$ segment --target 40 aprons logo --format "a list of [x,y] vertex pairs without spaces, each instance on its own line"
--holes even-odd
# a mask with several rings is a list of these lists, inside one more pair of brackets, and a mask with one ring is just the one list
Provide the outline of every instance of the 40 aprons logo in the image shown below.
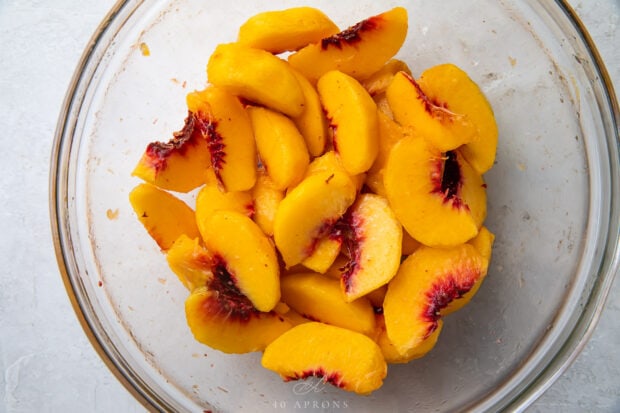
[[[316,400],[308,399],[292,401],[274,401],[273,406],[277,409],[314,409],[318,410],[329,409],[346,409],[350,407],[346,400],[329,400],[317,398]],[[320,378],[309,378],[302,381],[299,381],[294,384],[292,391],[296,396],[308,396],[308,395],[321,393],[326,387],[331,385]]]

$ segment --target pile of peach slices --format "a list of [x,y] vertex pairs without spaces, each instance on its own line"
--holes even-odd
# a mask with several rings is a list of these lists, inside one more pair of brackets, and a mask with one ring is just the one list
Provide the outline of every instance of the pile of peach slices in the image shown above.
[[[387,375],[387,363],[404,363],[424,355],[435,345],[442,327],[442,317],[466,305],[486,275],[495,236],[482,225],[486,215],[486,186],[481,176],[493,166],[497,142],[497,129],[491,107],[477,85],[460,69],[449,63],[430,68],[415,79],[405,62],[395,59],[408,31],[407,11],[401,6],[369,18],[341,31],[323,12],[307,6],[256,14],[240,27],[237,41],[217,46],[207,62],[207,88],[187,95],[188,114],[183,127],[167,142],[150,142],[132,174],[144,180],[130,193],[130,201],[140,221],[167,257],[168,265],[190,292],[185,304],[187,324],[198,341],[225,353],[263,352],[262,365],[289,381],[314,376],[340,388],[365,395],[379,388]],[[196,190],[194,207],[179,195]]]

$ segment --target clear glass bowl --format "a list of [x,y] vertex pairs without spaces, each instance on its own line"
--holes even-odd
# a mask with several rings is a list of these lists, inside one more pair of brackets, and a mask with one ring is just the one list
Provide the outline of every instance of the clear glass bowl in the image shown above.
[[[195,342],[186,325],[182,307],[187,293],[167,267],[165,259],[133,214],[127,194],[139,182],[129,175],[149,140],[166,140],[181,126],[185,113],[185,94],[205,86],[205,64],[215,45],[235,39],[238,25],[257,11],[301,5],[300,1],[120,1],[97,30],[76,71],[57,130],[51,169],[51,209],[58,260],[70,299],[92,343],[113,372],[144,405],[154,410],[189,411],[268,411],[301,408],[360,411],[488,411],[527,406],[559,376],[583,346],[600,313],[619,260],[619,168],[618,107],[609,79],[591,40],[568,5],[561,1],[505,0],[407,2],[411,21],[408,38],[398,57],[409,63],[415,75],[435,64],[451,62],[461,66],[483,89],[495,110],[500,135],[496,166],[485,176],[488,184],[488,227],[497,235],[493,260],[487,279],[470,305],[445,319],[445,328],[435,349],[425,358],[403,365],[391,366],[383,388],[366,398],[317,384],[301,389],[260,367],[260,354],[228,356]],[[342,27],[397,5],[397,1],[313,1]],[[141,54],[141,43],[150,49],[150,57]]]

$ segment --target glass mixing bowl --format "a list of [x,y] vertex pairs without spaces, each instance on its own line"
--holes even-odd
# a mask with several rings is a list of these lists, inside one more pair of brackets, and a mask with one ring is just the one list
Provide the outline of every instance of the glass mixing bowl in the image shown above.
[[[488,186],[488,226],[497,236],[489,275],[471,304],[447,318],[438,345],[428,356],[405,365],[392,365],[382,388],[366,398],[318,384],[301,388],[260,367],[260,354],[226,355],[195,342],[186,324],[183,307],[187,293],[168,268],[164,257],[137,220],[128,201],[128,192],[139,182],[130,175],[148,141],[168,139],[183,123],[186,93],[205,86],[205,63],[216,44],[233,40],[240,23],[258,11],[295,6],[304,2],[283,0],[222,2],[189,0],[120,1],[102,23],[85,52],[69,90],[56,135],[51,168],[51,208],[57,257],[70,299],[92,343],[113,372],[144,405],[153,410],[190,411],[279,411],[299,408],[359,411],[491,411],[528,405],[561,374],[583,346],[600,313],[619,260],[619,171],[618,106],[607,74],[586,31],[564,1],[506,0],[407,1],[410,26],[408,37],[398,56],[409,64],[415,74],[438,63],[451,62],[461,67],[480,85],[494,108],[500,135],[496,166],[485,176]],[[398,5],[398,1],[318,0],[312,4],[326,12],[341,28]]]

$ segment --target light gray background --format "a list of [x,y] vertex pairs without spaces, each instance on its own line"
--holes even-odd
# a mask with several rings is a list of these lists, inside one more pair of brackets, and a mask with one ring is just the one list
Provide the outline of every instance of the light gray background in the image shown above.
[[[58,272],[51,239],[48,209],[48,169],[54,129],[65,92],[77,62],[91,34],[114,1],[110,0],[0,0],[0,137],[2,157],[0,161],[0,393],[0,412],[140,412],[144,410],[112,375],[88,342],[71,307]],[[620,412],[620,281],[615,281],[597,330],[584,350],[567,372],[530,408],[527,412]],[[570,0],[596,42],[616,87],[620,89],[620,0]]]

